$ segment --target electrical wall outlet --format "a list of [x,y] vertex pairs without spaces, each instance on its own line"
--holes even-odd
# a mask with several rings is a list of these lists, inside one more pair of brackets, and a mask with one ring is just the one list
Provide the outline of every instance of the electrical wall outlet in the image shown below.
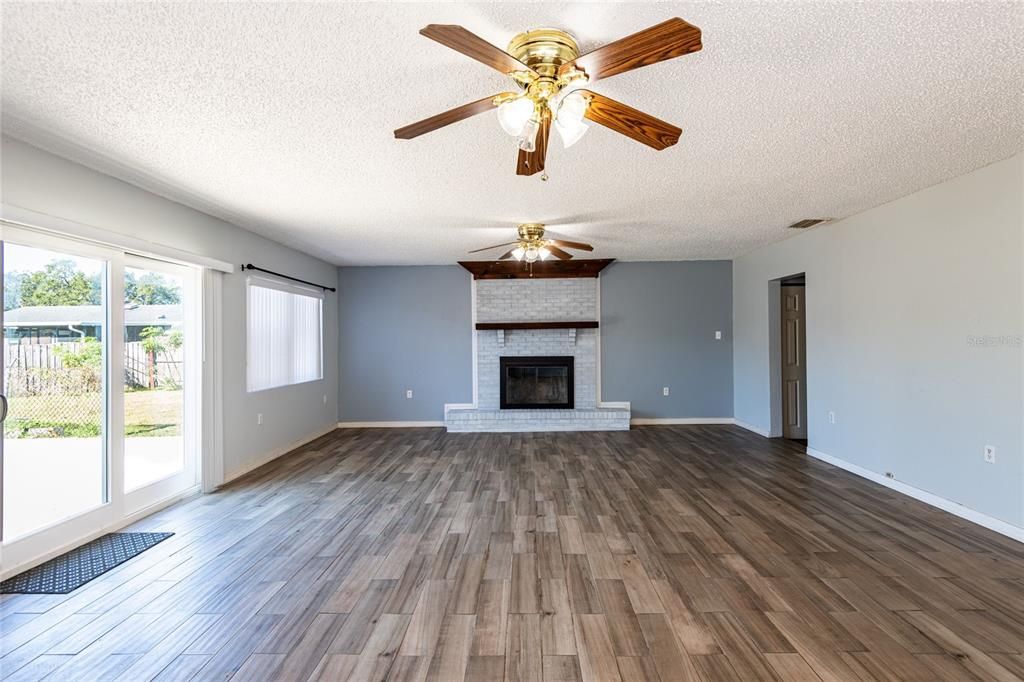
[[412,399],[413,397],[413,390],[411,389],[407,389],[405,393],[406,400],[407,399]]
[[996,447],[989,445],[984,445],[984,461],[987,463],[996,463]]
[[327,404],[328,400],[328,398],[327,394],[323,394],[323,404]]
[[834,411],[829,411],[828,414],[828,420],[830,424],[835,424],[836,422],[836,415]]
[[258,412],[257,417],[257,425],[262,425],[263,423],[263,414]]
[[895,478],[895,476],[893,472],[885,472],[885,474],[886,478],[893,479]]
[[722,338],[722,332],[720,331],[716,331],[715,334],[715,339],[717,340],[721,340]]
[[668,386],[664,386],[666,387],[663,387],[663,396],[667,396],[666,397],[670,395],[670,390]]

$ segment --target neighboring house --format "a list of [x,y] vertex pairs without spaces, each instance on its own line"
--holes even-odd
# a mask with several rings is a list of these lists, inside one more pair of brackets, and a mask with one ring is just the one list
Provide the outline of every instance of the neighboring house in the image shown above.
[[[103,308],[97,304],[76,306],[28,306],[5,311],[3,319],[4,337],[9,340],[25,340],[29,343],[48,343],[77,340],[83,338],[102,338]],[[182,326],[182,306],[178,304],[162,305],[137,305],[125,308],[125,342],[139,341],[142,330],[148,327],[159,327],[165,330]]]

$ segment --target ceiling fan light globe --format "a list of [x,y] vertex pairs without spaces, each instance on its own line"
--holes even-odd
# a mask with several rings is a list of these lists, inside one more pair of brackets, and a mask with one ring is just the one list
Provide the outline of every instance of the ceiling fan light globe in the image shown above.
[[501,126],[506,133],[515,137],[521,136],[534,111],[533,102],[523,96],[503,103],[498,108],[498,119]]
[[536,140],[540,127],[539,122],[535,119],[531,117],[526,123],[518,140],[518,145],[521,150],[528,152],[533,152],[536,148]]
[[563,147],[567,149],[573,145],[581,139],[588,129],[587,125],[580,121],[574,121],[564,122],[560,119],[556,119],[555,126],[563,143]]
[[551,255],[550,250],[546,247],[541,247],[538,251],[541,260],[547,260]]
[[535,247],[530,246],[525,251],[524,258],[528,263],[532,263],[538,260],[540,255],[539,250]]
[[571,92],[560,99],[556,115],[556,119],[565,123],[582,123],[589,102],[579,91]]
[[517,247],[517,248],[513,250],[512,254],[514,258],[518,261],[522,260],[525,254],[525,250],[521,247]]
[[548,100],[548,104],[553,113],[557,116],[557,112],[564,100],[578,90],[584,87],[586,83],[581,79],[571,81],[560,88],[556,94]]

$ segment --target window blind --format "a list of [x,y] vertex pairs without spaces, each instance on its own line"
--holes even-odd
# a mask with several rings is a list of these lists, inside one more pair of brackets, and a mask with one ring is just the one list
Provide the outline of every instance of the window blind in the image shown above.
[[323,298],[321,294],[312,290],[262,278],[250,277],[247,281],[247,390],[251,392],[322,379],[322,318]]

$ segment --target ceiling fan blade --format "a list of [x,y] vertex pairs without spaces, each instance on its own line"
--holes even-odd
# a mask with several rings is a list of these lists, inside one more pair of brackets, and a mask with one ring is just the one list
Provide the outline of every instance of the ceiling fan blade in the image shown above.
[[458,25],[450,25],[430,24],[421,30],[420,34],[497,70],[502,73],[507,74],[516,71],[533,71],[529,67],[497,47]]
[[676,17],[598,48],[561,67],[558,73],[563,74],[574,67],[588,74],[590,82],[698,51],[702,48],[700,29]]
[[662,150],[677,143],[682,132],[680,128],[614,100],[588,90],[580,90],[591,100],[585,112],[585,117],[594,122],[600,124],[657,150]]
[[593,247],[589,244],[571,241],[551,239],[547,241],[551,244],[563,247],[584,250],[589,252],[593,251]]
[[500,244],[469,251],[468,253],[475,253],[489,250],[509,245],[518,244],[518,242],[509,242]]
[[545,111],[540,124],[540,128],[537,134],[534,152],[519,151],[517,161],[517,175],[530,176],[544,169],[551,122],[550,112]]
[[514,250],[510,250],[500,256],[497,260],[505,260],[511,258],[513,255]]
[[494,99],[501,94],[490,96],[449,110],[395,130],[394,134],[397,139],[411,139],[481,113],[485,112],[494,108]]
[[553,255],[561,260],[568,260],[573,258],[573,255],[559,248],[553,244],[549,242],[546,247],[550,252]]

